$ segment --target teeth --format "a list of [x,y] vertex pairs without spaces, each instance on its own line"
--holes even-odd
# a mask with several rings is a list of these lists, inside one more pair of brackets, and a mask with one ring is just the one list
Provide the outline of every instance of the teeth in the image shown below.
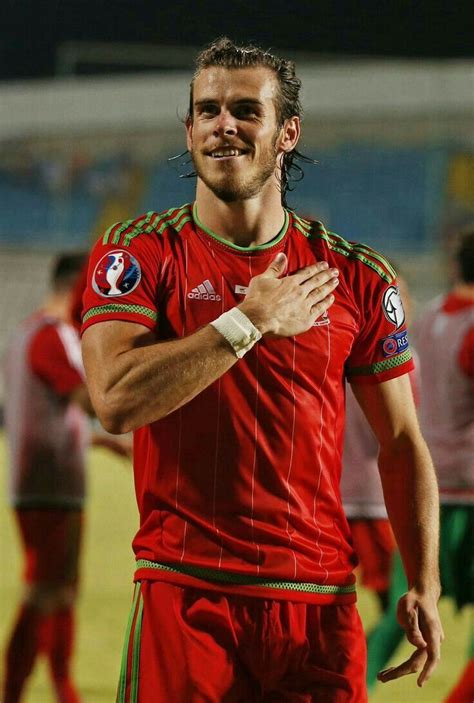
[[230,156],[239,156],[241,152],[240,150],[234,149],[220,149],[222,150],[217,150],[211,153],[214,158],[216,158]]

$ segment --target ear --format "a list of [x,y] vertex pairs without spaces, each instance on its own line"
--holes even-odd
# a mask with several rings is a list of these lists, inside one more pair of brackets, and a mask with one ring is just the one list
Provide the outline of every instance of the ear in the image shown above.
[[300,117],[294,116],[285,121],[281,131],[280,142],[280,149],[284,152],[291,152],[296,146],[300,136],[301,128]]
[[192,137],[193,123],[192,118],[188,115],[186,118],[185,124],[186,134],[186,142],[188,151],[192,151]]

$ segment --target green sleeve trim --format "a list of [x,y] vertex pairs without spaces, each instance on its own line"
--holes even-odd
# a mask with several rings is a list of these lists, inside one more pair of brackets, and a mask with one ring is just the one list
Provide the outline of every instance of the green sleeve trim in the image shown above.
[[360,375],[375,375],[397,367],[409,361],[412,357],[410,350],[404,352],[389,359],[370,365],[358,367],[346,368],[346,376],[349,377]]
[[143,315],[156,322],[158,318],[158,313],[144,306],[133,304],[105,304],[107,305],[97,306],[92,308],[87,311],[83,317],[83,323],[96,316],[117,313],[127,313]]
[[159,570],[172,573],[187,575],[206,580],[235,585],[250,586],[256,586],[298,592],[321,594],[341,595],[355,593],[356,589],[355,584],[344,586],[322,585],[306,582],[271,580],[264,577],[257,577],[241,574],[222,571],[208,568],[183,565],[177,565],[163,564],[145,559],[141,559],[136,561],[137,569],[147,568]]

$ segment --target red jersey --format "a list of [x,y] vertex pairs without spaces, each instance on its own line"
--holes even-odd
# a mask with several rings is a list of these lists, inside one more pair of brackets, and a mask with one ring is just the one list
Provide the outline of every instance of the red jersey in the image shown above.
[[133,545],[138,564],[137,577],[198,584],[230,592],[323,602],[354,599],[353,554],[339,491],[344,420],[344,377],[359,383],[376,383],[401,375],[412,368],[401,303],[393,271],[384,258],[366,246],[353,244],[325,230],[322,224],[305,220],[286,210],[284,226],[276,238],[261,246],[246,248],[231,244],[204,228],[191,204],[162,213],[153,213],[109,228],[91,255],[82,329],[105,320],[126,320],[140,323],[155,331],[158,339],[176,339],[192,333],[242,301],[252,277],[263,272],[277,253],[283,251],[289,259],[288,274],[322,259],[341,270],[333,306],[309,331],[292,338],[264,338],[217,381],[175,412],[135,432],[134,467],[140,526]]
[[5,360],[5,423],[10,455],[10,495],[12,503],[18,507],[38,507],[47,506],[78,507],[82,505],[85,489],[85,451],[89,438],[88,418],[81,408],[68,400],[68,395],[78,386],[85,382],[78,334],[74,327],[41,312],[32,316],[19,326],[7,349]]

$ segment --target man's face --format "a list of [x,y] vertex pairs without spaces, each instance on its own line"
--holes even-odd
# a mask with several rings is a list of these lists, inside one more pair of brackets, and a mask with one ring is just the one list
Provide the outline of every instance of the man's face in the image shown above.
[[275,100],[278,88],[276,77],[270,69],[263,67],[228,69],[220,67],[210,67],[202,71],[195,80],[193,94],[193,118],[187,122],[187,144],[198,176],[217,197],[228,202],[248,199],[256,196],[270,179],[276,179],[278,155],[282,150],[281,145],[283,130],[278,127],[275,106]]

